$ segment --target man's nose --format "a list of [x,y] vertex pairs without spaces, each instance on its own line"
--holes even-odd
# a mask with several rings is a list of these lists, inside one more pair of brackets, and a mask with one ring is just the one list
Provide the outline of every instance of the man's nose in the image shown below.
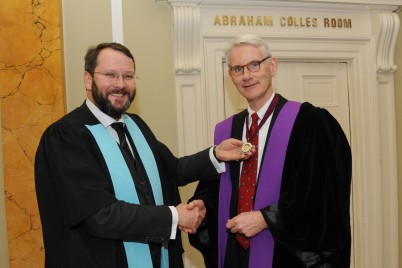
[[243,80],[247,80],[249,79],[251,75],[251,71],[245,66],[244,68],[243,66]]
[[120,86],[118,87],[123,87],[125,86],[125,82],[123,76],[121,75],[117,75],[115,79],[115,85]]

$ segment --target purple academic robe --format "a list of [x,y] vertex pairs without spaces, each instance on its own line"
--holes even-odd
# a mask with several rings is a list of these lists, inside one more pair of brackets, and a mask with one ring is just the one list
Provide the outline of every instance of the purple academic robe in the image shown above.
[[[350,250],[351,244],[349,207],[351,175],[351,153],[349,144],[344,133],[336,120],[324,109],[315,107],[308,103],[302,103],[293,124],[286,110],[286,104],[296,105],[281,97],[274,112],[264,151],[255,199],[255,209],[260,209],[269,227],[251,240],[248,267],[272,267],[276,268],[291,267],[350,267]],[[228,171],[218,180],[199,183],[193,199],[203,199],[207,208],[206,221],[195,235],[190,236],[190,243],[202,252],[207,267],[242,267],[237,252],[233,252],[234,235],[226,231],[224,225],[225,219],[236,216],[238,182],[240,169],[239,163],[234,161],[227,165]],[[217,133],[221,138],[230,137],[241,139],[246,110],[217,127]],[[288,139],[288,143],[285,147],[277,141]],[[291,121],[286,124],[279,123],[286,117]],[[289,139],[283,128],[290,130]],[[220,251],[220,258],[215,252]],[[217,236],[220,240],[218,248]],[[220,221],[218,229],[218,214]]]

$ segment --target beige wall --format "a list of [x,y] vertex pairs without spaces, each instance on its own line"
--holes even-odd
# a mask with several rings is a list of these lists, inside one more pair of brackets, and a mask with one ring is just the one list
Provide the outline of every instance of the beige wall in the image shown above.
[[63,33],[64,45],[64,52],[67,107],[67,111],[70,111],[82,104],[86,96],[85,89],[83,82],[84,60],[85,53],[89,46],[93,46],[101,42],[108,42],[112,41],[112,36],[110,4],[111,0],[88,0],[84,1],[78,0],[62,0]]
[[145,0],[138,0],[134,1],[123,1],[124,35],[125,44],[132,49],[136,60],[137,68],[137,96],[134,105],[134,109],[150,126],[155,133],[157,137],[171,149],[173,153],[178,152],[177,116],[176,107],[176,102],[174,70],[173,19],[171,13],[171,8],[166,4],[162,3],[156,4],[155,1]]
[[[137,96],[129,111],[137,113],[148,123],[159,139],[167,145],[175,154],[178,150],[175,89],[173,63],[173,25],[170,7],[163,3],[158,4],[150,0],[137,0],[133,1],[123,1],[124,33],[124,43],[133,53],[136,61],[137,73]],[[83,58],[88,46],[95,45],[101,42],[112,42],[111,13],[111,0],[63,0],[64,41],[67,106],[68,112],[82,104],[85,94],[82,77],[84,69],[84,62]]]
[[[395,64],[399,67],[395,74],[395,101],[396,113],[397,143],[397,147],[398,157],[397,161],[398,165],[398,179],[399,207],[402,208],[402,198],[400,193],[402,193],[402,30],[400,29],[396,47],[395,58]],[[399,256],[399,267],[402,268],[402,212],[399,208]],[[400,10],[398,14],[401,22],[402,20],[402,13]]]

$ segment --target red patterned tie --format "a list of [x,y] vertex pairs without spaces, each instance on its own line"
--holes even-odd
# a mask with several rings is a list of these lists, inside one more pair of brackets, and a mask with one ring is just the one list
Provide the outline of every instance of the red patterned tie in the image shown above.
[[[256,184],[256,180],[258,163],[258,133],[254,134],[255,131],[258,131],[258,120],[259,118],[257,113],[252,113],[252,122],[249,133],[250,133],[250,137],[254,137],[247,142],[251,142],[255,146],[256,150],[253,156],[248,160],[243,162],[242,171],[241,170],[239,191],[238,200],[238,207],[237,214],[241,214],[243,212],[248,212],[253,210],[253,202]],[[235,236],[244,249],[247,249],[249,246],[249,239],[242,235],[238,234]]]

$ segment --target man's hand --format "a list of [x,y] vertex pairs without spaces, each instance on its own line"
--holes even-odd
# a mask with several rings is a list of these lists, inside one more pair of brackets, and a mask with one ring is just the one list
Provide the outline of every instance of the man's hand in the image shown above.
[[215,147],[215,150],[216,158],[221,161],[245,160],[249,159],[255,152],[255,148],[254,147],[249,151],[251,152],[243,153],[241,152],[241,148],[244,142],[233,138],[231,138],[221,142],[220,144]]
[[179,216],[178,225],[179,229],[185,232],[190,234],[195,233],[205,217],[206,211],[204,204],[202,200],[195,200],[193,201],[187,205],[183,204],[179,204],[176,208],[178,212]]
[[[204,203],[203,200],[199,199],[195,200],[193,200],[193,201],[187,204],[187,209],[191,209],[190,210],[197,207],[198,208],[200,213],[202,216],[202,220],[205,218],[206,212],[206,208]],[[201,223],[202,222],[201,220],[200,225]]]
[[238,233],[243,235],[247,237],[253,237],[264,229],[269,228],[261,212],[259,211],[251,211],[249,212],[244,212],[234,217],[227,222],[226,227],[228,229],[233,233]]

